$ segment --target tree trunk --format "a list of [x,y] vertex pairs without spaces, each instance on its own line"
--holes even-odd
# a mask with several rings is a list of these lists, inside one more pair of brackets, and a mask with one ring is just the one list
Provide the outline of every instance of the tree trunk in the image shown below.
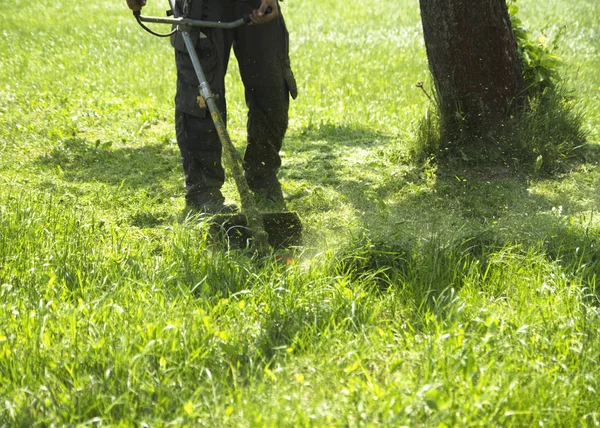
[[445,138],[454,139],[466,135],[483,136],[498,128],[518,106],[522,106],[525,98],[525,87],[515,39],[505,0],[420,0],[421,15],[429,64],[435,83],[442,122],[442,131]]

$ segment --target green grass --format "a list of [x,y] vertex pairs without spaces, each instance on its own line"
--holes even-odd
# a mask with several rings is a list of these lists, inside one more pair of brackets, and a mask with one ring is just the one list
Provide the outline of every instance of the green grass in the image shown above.
[[[599,6],[595,2],[537,1],[520,3],[523,24],[550,37],[564,27],[560,50],[568,86],[582,108],[591,149],[583,161],[567,164],[560,175],[542,177],[482,167],[465,170],[413,165],[406,160],[429,101],[414,84],[429,81],[417,1],[377,2],[366,8],[341,8],[338,1],[284,2],[300,96],[292,105],[281,176],[289,207],[299,213],[305,226],[305,246],[289,254],[291,263],[256,257],[209,242],[205,225],[196,218],[183,218],[183,179],[172,124],[175,75],[169,44],[143,33],[120,1],[91,5],[16,1],[0,24],[0,426],[98,425],[281,426],[600,426],[599,315],[597,285],[600,268],[600,157],[598,153],[600,114]],[[238,148],[243,148],[245,107],[235,64],[228,77],[229,128]],[[147,13],[161,14],[165,6],[152,1]],[[238,199],[232,181],[224,187],[229,199]]]

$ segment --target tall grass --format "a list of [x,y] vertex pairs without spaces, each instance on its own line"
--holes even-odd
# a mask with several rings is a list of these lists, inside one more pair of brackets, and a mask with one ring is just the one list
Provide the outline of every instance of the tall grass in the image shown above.
[[[172,128],[173,65],[169,45],[141,34],[124,5],[18,2],[0,24],[0,335],[0,426],[186,426],[594,426],[599,424],[598,318],[598,170],[595,152],[550,177],[468,169],[445,170],[428,162],[418,167],[407,161],[413,125],[427,108],[427,98],[413,85],[428,75],[416,3],[383,1],[366,11],[327,0],[310,6],[284,1],[301,96],[293,105],[281,176],[289,207],[301,215],[305,228],[303,248],[258,257],[211,240],[203,218],[183,215],[183,180]],[[524,17],[534,20],[578,22],[580,32],[566,32],[565,42],[575,47],[565,57],[589,62],[575,78],[586,109],[590,143],[597,143],[597,59],[588,53],[597,48],[598,38],[580,38],[597,30],[579,6],[557,1],[522,6]],[[242,90],[234,63],[228,79],[229,127],[241,150],[245,110]],[[565,127],[549,117],[538,126],[552,126],[557,139]],[[147,13],[162,14],[162,5],[152,2]],[[224,189],[229,199],[237,198],[230,180]]]

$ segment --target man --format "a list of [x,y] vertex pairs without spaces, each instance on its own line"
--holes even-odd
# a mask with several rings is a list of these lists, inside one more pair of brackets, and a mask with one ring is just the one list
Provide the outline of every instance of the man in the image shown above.
[[[186,17],[197,20],[229,22],[249,14],[253,24],[231,30],[194,28],[190,33],[203,69],[226,121],[225,85],[224,81],[232,46],[238,62],[241,76],[245,89],[246,104],[248,108],[247,143],[243,165],[249,187],[258,197],[279,204],[283,204],[283,193],[276,174],[281,164],[279,153],[288,123],[289,95],[295,99],[297,94],[296,85],[290,66],[288,51],[288,35],[277,0],[176,0],[177,5]],[[225,204],[221,190],[225,177],[221,161],[222,147],[209,112],[198,104],[198,81],[181,35],[177,32],[170,40],[174,48],[177,71],[177,87],[175,101],[175,129],[185,175],[187,207],[207,213],[234,212],[235,206]],[[146,0],[126,0],[131,10],[139,10],[146,4]]]

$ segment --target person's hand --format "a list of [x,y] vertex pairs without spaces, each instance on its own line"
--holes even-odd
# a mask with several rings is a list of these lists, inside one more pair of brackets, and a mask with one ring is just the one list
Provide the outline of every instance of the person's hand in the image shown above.
[[126,0],[128,6],[132,11],[136,12],[141,10],[146,4],[146,0]]
[[[278,0],[261,0],[261,4],[259,8],[255,10],[250,14],[250,18],[253,24],[264,24],[272,21],[277,18],[279,15]],[[266,12],[269,7],[271,8],[271,12],[267,14]]]

